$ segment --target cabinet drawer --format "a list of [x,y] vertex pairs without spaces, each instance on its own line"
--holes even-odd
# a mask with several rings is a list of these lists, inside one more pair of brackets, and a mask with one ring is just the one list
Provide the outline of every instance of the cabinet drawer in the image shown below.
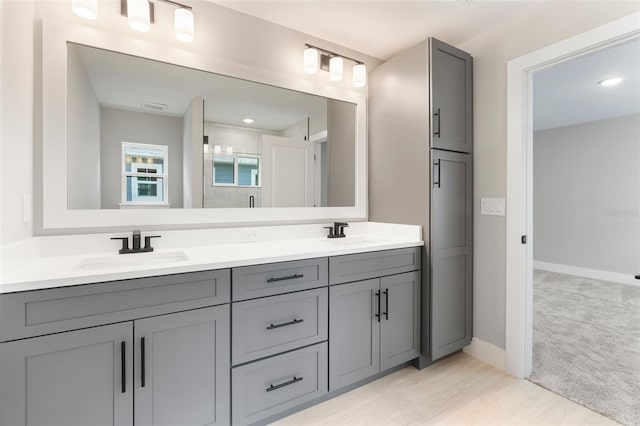
[[5,294],[0,297],[0,341],[5,341],[123,321],[150,316],[226,303],[230,301],[230,270],[208,271],[115,281],[109,282],[43,290]]
[[312,290],[234,303],[232,318],[233,329],[232,346],[232,360],[234,365],[243,363],[325,340],[328,334],[328,288]]
[[233,285],[232,296],[234,301],[243,300],[289,292],[315,288],[327,285],[328,279],[327,257],[286,262],[241,267],[232,269]]
[[328,392],[327,373],[327,342],[322,343],[232,369],[232,418],[234,424],[249,424],[262,420],[286,410],[324,395]]
[[330,284],[337,284],[369,279],[384,276],[419,270],[421,266],[420,247],[412,247],[408,248],[380,251],[348,255],[332,257],[329,260]]

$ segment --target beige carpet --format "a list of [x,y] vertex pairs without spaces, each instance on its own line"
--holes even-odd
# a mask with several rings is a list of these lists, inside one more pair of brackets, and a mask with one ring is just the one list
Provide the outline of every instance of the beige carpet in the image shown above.
[[535,383],[626,425],[640,425],[640,287],[620,284],[538,270],[534,272],[533,295],[534,300],[533,321],[533,373],[529,379]]

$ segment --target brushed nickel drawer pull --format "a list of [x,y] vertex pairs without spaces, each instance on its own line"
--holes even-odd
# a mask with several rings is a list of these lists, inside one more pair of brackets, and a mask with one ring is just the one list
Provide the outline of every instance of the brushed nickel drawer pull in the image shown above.
[[274,278],[273,277],[268,279],[267,280],[268,283],[281,281],[294,279],[303,278],[304,276],[304,274],[294,274],[294,275],[282,277]]
[[291,321],[279,324],[270,324],[267,328],[267,330],[270,330],[288,326],[302,323],[305,320],[301,319],[294,319]]
[[303,380],[303,377],[298,377],[294,376],[292,380],[276,385],[271,384],[265,391],[270,392],[284,387],[298,382]]

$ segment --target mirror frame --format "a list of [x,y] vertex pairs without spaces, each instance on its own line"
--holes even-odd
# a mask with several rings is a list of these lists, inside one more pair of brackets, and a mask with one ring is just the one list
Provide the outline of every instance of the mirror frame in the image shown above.
[[[42,230],[91,228],[138,227],[192,227],[199,225],[206,227],[245,226],[293,223],[328,222],[338,219],[367,220],[367,180],[366,91],[351,90],[282,73],[276,73],[218,59],[181,49],[173,48],[112,32],[45,19],[42,28],[42,215]],[[247,80],[335,99],[356,104],[355,207],[231,208],[69,210],[67,204],[67,42],[75,43]]]

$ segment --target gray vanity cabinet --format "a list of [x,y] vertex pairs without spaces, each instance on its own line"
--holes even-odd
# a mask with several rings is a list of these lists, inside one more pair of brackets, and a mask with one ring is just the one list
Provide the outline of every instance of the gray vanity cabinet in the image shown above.
[[1,426],[37,425],[50,426],[133,425],[133,345],[132,324],[128,322],[10,342],[0,344],[0,422]]
[[[420,355],[420,248],[408,248],[334,257],[330,258],[329,318],[329,389],[332,391],[368,378],[380,372],[416,358]],[[366,277],[372,275],[380,277],[361,281],[343,283],[347,276]],[[402,273],[398,271],[412,271]]]
[[436,169],[437,177],[432,186],[431,195],[433,204],[431,215],[431,297],[434,302],[431,308],[431,355],[434,360],[442,357],[469,344],[472,337],[472,272],[472,217],[473,213],[472,186],[472,158],[464,154],[433,150],[432,156]]
[[0,426],[49,425],[225,425],[230,423],[230,350],[230,273],[229,269],[134,279],[6,294],[1,296],[0,349]]
[[135,405],[135,425],[228,425],[230,420],[229,412],[230,360],[228,346],[230,337],[229,316],[229,305],[220,306],[143,319],[135,321],[135,359],[134,363]]

